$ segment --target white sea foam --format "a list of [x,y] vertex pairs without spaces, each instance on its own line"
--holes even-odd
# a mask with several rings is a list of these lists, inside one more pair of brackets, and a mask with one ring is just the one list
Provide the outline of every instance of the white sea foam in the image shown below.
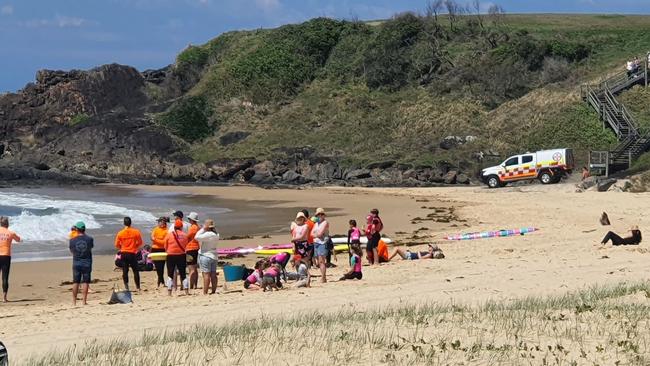
[[[84,221],[88,229],[99,229],[108,222],[115,222],[116,217],[127,216],[131,217],[134,223],[154,222],[155,218],[152,214],[144,211],[122,207],[111,203],[75,200],[59,200],[42,195],[15,193],[0,193],[0,205],[19,208],[23,211],[18,215],[10,216],[10,228],[20,234],[23,240],[30,241],[61,241],[67,238],[70,227],[78,221]],[[46,210],[41,212],[35,212],[31,210]]]

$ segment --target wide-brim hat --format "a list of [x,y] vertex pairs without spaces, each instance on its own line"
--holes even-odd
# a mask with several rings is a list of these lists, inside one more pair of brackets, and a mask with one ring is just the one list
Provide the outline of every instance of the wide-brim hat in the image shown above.
[[197,222],[199,219],[198,214],[196,212],[192,212],[187,216],[188,220],[191,220]]
[[317,208],[315,214],[316,215],[322,214],[325,215],[326,213],[324,209],[322,208]]

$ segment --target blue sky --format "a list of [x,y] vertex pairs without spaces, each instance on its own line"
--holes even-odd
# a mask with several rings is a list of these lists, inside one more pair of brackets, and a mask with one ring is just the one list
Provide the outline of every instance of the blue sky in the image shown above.
[[[141,70],[162,67],[173,62],[175,55],[190,43],[200,44],[227,30],[275,27],[282,24],[298,22],[320,16],[339,18],[377,19],[389,17],[395,13],[410,10],[421,11],[425,6],[427,0],[166,0],[0,0],[0,92],[18,90],[33,79],[37,70],[44,68],[56,69],[89,68],[98,65],[115,62],[134,66]],[[577,13],[613,13],[650,14],[650,0],[482,0],[485,7],[492,2],[498,3],[509,13],[536,12]]]

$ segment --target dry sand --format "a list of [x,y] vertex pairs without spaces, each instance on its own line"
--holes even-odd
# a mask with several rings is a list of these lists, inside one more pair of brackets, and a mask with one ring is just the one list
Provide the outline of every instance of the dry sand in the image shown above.
[[[637,224],[643,229],[650,227],[647,211],[650,194],[576,192],[572,184],[547,186],[535,185],[490,190],[480,187],[382,189],[320,188],[297,190],[270,190],[248,187],[143,187],[145,189],[216,195],[232,199],[272,202],[273,207],[324,206],[331,214],[330,219],[335,232],[346,232],[348,218],[363,220],[369,208],[379,207],[386,226],[386,233],[401,243],[438,242],[448,258],[442,260],[406,261],[397,260],[378,267],[364,267],[364,280],[336,283],[344,268],[330,270],[330,282],[324,285],[315,281],[311,289],[281,291],[272,293],[231,291],[241,289],[241,284],[229,284],[231,292],[210,296],[169,297],[154,289],[155,273],[143,274],[144,292],[135,295],[135,303],[128,305],[105,305],[113,285],[121,283],[121,273],[112,271],[112,258],[96,258],[93,276],[101,281],[94,285],[88,307],[71,307],[69,285],[61,285],[70,278],[70,263],[66,261],[13,264],[10,296],[15,302],[0,305],[0,339],[7,344],[15,361],[34,355],[99,338],[125,337],[134,339],[148,330],[160,330],[197,324],[217,324],[267,315],[285,314],[298,307],[303,310],[335,311],[343,309],[385,308],[395,304],[433,301],[478,304],[490,299],[504,300],[531,295],[559,294],[597,284],[617,283],[623,280],[645,280],[650,255],[645,242],[635,247],[603,247],[597,243],[610,228],[623,234],[630,225]],[[515,228],[534,225],[541,231],[524,236],[447,243],[441,238],[449,233]],[[255,239],[256,243],[288,241],[287,234]],[[598,219],[602,211],[608,212],[613,227],[600,226]],[[340,265],[346,261],[340,256]]]

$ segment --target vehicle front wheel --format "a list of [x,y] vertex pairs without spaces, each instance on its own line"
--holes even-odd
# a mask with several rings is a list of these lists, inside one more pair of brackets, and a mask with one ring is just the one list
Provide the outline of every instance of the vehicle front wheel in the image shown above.
[[548,184],[553,183],[554,180],[554,176],[549,172],[551,171],[545,171],[540,174],[539,179],[542,184]]
[[498,176],[494,175],[490,175],[487,179],[487,184],[489,188],[497,188],[501,186],[502,184],[499,179]]

